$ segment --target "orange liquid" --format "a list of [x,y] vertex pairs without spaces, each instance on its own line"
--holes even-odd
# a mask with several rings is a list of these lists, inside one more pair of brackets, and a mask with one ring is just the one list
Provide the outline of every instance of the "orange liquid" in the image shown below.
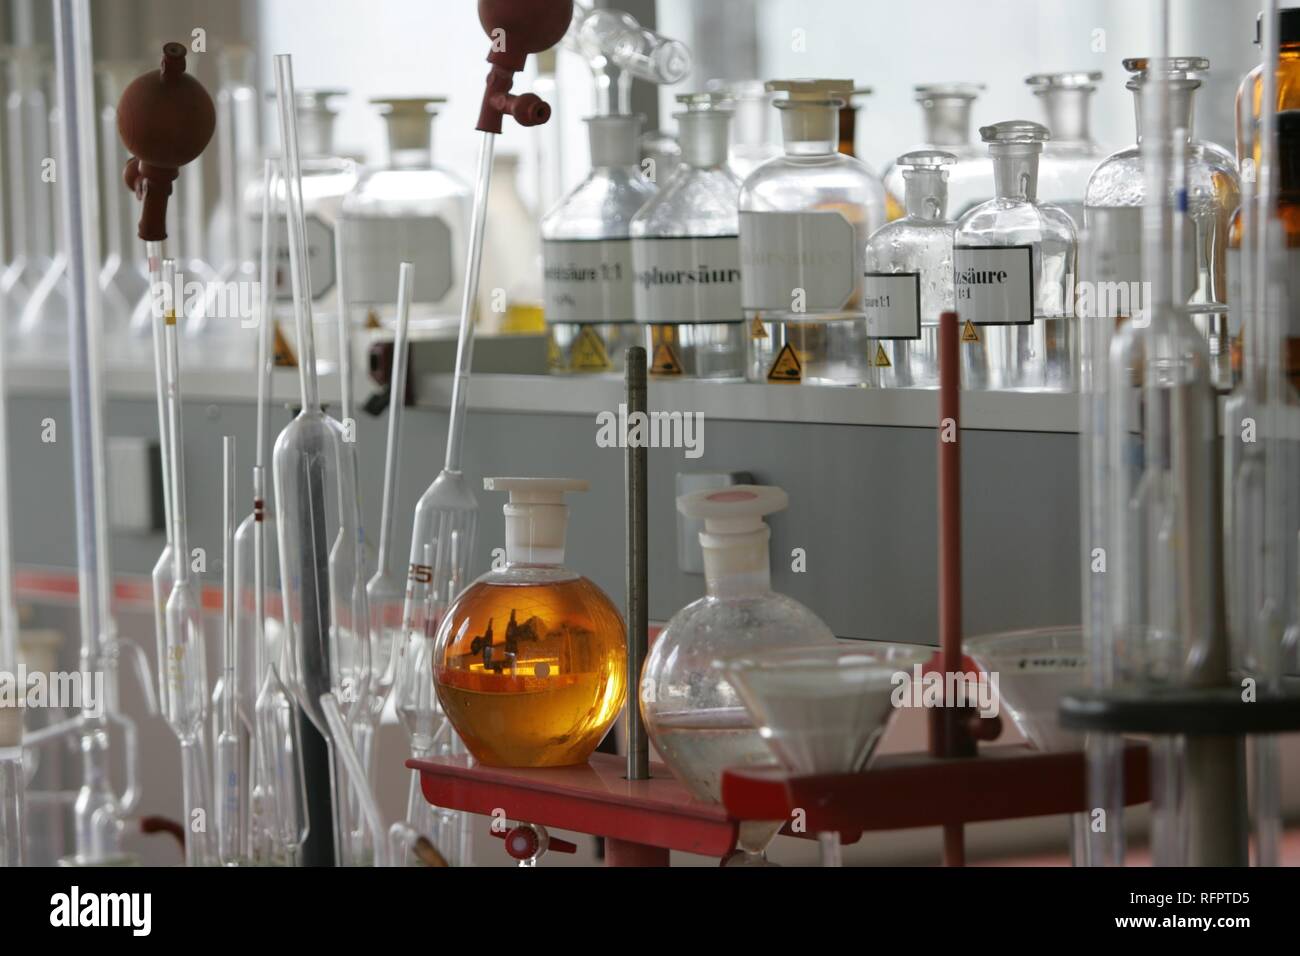
[[584,578],[543,585],[518,585],[481,582],[470,587],[449,611],[441,627],[434,675],[440,700],[449,719],[475,758],[486,765],[516,767],[564,766],[585,762],[619,713],[626,697],[626,638],[622,618],[605,594]]

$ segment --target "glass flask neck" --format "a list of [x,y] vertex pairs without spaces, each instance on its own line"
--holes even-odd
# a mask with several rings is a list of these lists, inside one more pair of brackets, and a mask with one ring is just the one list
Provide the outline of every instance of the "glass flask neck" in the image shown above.
[[837,151],[839,130],[839,109],[835,103],[818,104],[778,102],[777,106],[781,111],[781,119],[785,153],[791,156],[812,156],[833,154]]
[[592,169],[638,167],[640,159],[638,140],[640,134],[641,116],[615,114],[589,118],[588,123],[588,135]]
[[504,507],[505,521],[505,556],[508,565],[559,566],[563,564],[565,553],[567,516],[567,505],[534,503],[518,504],[511,502]]
[[1040,93],[1046,118],[1046,124],[1051,131],[1053,142],[1090,143],[1089,107],[1092,90],[1088,88],[1052,88]]
[[[1183,129],[1186,141],[1190,141],[1193,134],[1194,100],[1195,89],[1199,84],[1185,86],[1176,82],[1170,82],[1168,90],[1169,128],[1173,130]],[[1138,142],[1142,142],[1143,130],[1142,113],[1143,85],[1133,88],[1137,137]]]
[[[766,528],[750,535],[728,535],[725,546],[711,545],[707,531],[702,537],[704,567],[707,595],[716,598],[734,598],[760,595],[771,591],[768,545],[770,533]],[[743,536],[746,540],[735,540]]]
[[990,154],[994,164],[995,193],[998,198],[1033,202],[1036,198],[1038,168],[1041,145],[1037,143],[1025,144],[1021,143],[1007,144],[990,144]]
[[677,114],[682,161],[693,167],[703,169],[721,166],[726,162],[729,148],[728,139],[730,115],[723,111],[706,110],[697,112],[686,112]]
[[432,143],[434,114],[393,111],[384,115],[387,131],[390,169],[426,169],[432,166]]
[[964,97],[930,97],[922,102],[925,131],[925,143],[937,146],[964,146],[970,144],[971,99]]
[[928,221],[942,221],[946,215],[946,206],[948,195],[946,175],[941,169],[904,169],[903,176],[905,183],[905,206],[908,217]]

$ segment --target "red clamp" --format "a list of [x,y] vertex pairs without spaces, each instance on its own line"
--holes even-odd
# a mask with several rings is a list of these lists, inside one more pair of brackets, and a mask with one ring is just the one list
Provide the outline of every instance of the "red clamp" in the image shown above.
[[548,851],[572,854],[577,850],[576,844],[562,839],[552,838],[543,826],[532,824],[520,824],[502,832],[494,827],[491,831],[492,836],[505,841],[506,852],[514,859],[523,862],[536,860]]

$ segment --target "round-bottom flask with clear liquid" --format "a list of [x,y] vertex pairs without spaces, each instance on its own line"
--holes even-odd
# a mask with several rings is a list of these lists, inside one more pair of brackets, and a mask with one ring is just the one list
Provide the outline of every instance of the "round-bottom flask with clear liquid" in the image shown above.
[[510,492],[506,513],[506,567],[488,572],[468,587],[448,608],[440,624],[433,655],[434,679],[442,709],[473,756],[486,765],[514,767],[566,766],[585,762],[620,712],[626,695],[626,631],[618,609],[594,583],[562,566],[567,508],[563,503],[564,492],[586,490],[586,481],[538,478],[488,478],[484,488]]
[[[652,742],[675,776],[698,800],[719,802],[722,772],[727,768],[776,764],[776,759],[738,694],[714,662],[748,653],[787,647],[833,645],[835,638],[827,626],[804,605],[771,589],[768,551],[769,529],[763,517],[787,507],[786,492],[774,487],[742,485],[690,493],[677,499],[678,511],[705,522],[700,538],[704,556],[706,595],[676,613],[656,640],[642,672],[639,704]],[[753,826],[742,838],[742,846],[752,855],[758,855],[783,824],[783,820]]]

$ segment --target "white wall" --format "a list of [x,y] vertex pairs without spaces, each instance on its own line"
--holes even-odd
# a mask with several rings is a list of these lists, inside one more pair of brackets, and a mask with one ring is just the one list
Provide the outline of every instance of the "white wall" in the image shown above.
[[[760,26],[760,65],[765,77],[844,77],[874,88],[859,135],[859,152],[878,170],[922,137],[920,112],[912,97],[912,86],[923,82],[969,81],[986,83],[988,90],[975,106],[975,126],[1017,117],[1041,121],[1040,108],[1023,81],[1029,73],[1068,70],[1102,70],[1103,86],[1094,99],[1093,128],[1098,142],[1118,148],[1134,140],[1132,96],[1124,87],[1123,58],[1151,54],[1151,0],[771,0],[756,0]],[[1172,55],[1208,55],[1212,71],[1198,95],[1198,133],[1231,148],[1233,97],[1241,75],[1258,61],[1258,48],[1252,45],[1258,0],[1173,0]],[[667,32],[691,30],[691,7],[702,0],[659,0],[660,27]],[[697,77],[701,82],[717,68],[697,63]],[[795,30],[803,30],[804,52],[792,48]]]

